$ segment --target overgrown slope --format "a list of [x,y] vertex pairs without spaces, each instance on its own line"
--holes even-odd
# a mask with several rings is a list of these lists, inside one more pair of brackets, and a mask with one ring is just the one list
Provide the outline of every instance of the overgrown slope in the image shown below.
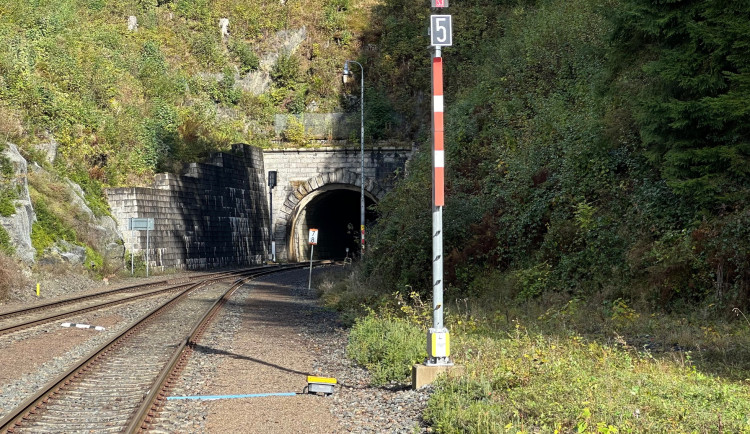
[[[108,185],[128,184],[155,171],[176,169],[181,162],[192,161],[235,142],[266,144],[273,138],[273,113],[300,113],[312,104],[320,112],[340,107],[340,73],[345,58],[352,57],[358,43],[352,36],[363,24],[364,9],[358,6],[356,12],[348,0],[242,2],[234,0],[212,1],[109,1],[103,0],[9,1],[0,4],[0,138],[20,142],[30,155],[38,144],[55,139],[59,145],[59,168],[83,172]],[[268,72],[274,81],[270,90],[259,95],[234,84],[261,66],[261,58],[270,53],[280,55]],[[277,31],[304,29],[308,38],[292,54],[280,49]],[[229,18],[229,37],[220,36],[219,18]],[[129,32],[127,22],[129,15],[137,17],[138,29]]]
[[[747,6],[732,2],[685,1],[654,4],[646,0],[520,1],[452,3],[455,47],[444,50],[446,73],[446,130],[448,202],[445,210],[446,268],[449,297],[485,295],[494,300],[518,301],[556,292],[611,301],[622,299],[663,307],[686,301],[711,300],[722,306],[747,304],[749,278],[747,187],[748,111],[739,101],[748,98],[745,50]],[[371,245],[373,253],[368,264],[372,277],[389,289],[403,290],[407,284],[427,293],[430,273],[428,140],[424,139],[423,153],[406,182],[380,208],[383,214]],[[410,21],[414,15],[396,12],[414,7],[409,2],[390,0],[383,22]],[[429,58],[415,43],[411,52],[417,64]],[[389,49],[402,54],[402,45],[392,44]]]

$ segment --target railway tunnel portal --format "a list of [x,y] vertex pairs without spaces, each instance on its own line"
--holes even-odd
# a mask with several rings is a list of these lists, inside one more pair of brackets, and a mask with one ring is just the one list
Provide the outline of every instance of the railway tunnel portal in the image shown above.
[[[359,254],[360,195],[362,186],[361,167],[363,159],[360,149],[338,147],[265,149],[239,144],[233,146],[231,152],[214,154],[205,162],[187,164],[180,174],[163,173],[155,176],[153,186],[107,189],[106,194],[124,244],[128,251],[143,258],[152,269],[200,269],[257,264],[271,258],[271,240],[275,241],[277,262],[291,262],[309,259],[308,230],[313,227],[319,229],[319,243],[315,251],[315,259],[343,259],[348,247],[350,255]],[[366,147],[364,154],[364,189],[367,226],[374,222],[376,214],[369,208],[381,200],[405,169],[414,149],[394,147]],[[153,218],[153,231],[131,230],[129,222],[134,218]],[[277,186],[270,190],[266,183],[270,171],[277,172]]]
[[[314,259],[343,259],[348,253],[351,258],[359,255],[361,178],[362,153],[360,149],[330,147],[311,149],[280,149],[264,151],[264,164],[267,178],[270,171],[277,171],[277,187],[270,191],[272,210],[272,238],[276,241],[277,261],[300,261],[309,259],[308,230],[313,227],[319,230],[318,244],[315,249]],[[364,150],[364,167],[365,225],[369,228],[376,218],[376,213],[372,209],[393,186],[414,151],[410,148],[375,147]]]

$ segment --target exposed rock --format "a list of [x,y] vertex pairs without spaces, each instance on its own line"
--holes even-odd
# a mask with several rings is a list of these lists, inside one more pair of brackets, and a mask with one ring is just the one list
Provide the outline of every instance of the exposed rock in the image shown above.
[[68,263],[74,265],[78,265],[83,264],[86,258],[86,249],[63,240],[58,240],[55,246],[54,246],[47,251],[45,251],[45,258],[46,262]]
[[[18,192],[18,197],[15,201],[15,213],[8,217],[0,217],[0,223],[7,232],[16,251],[16,256],[28,265],[33,265],[38,259],[41,264],[57,264],[61,263],[82,264],[86,255],[85,248],[62,241],[58,241],[56,245],[45,253],[44,258],[36,258],[36,252],[31,242],[31,230],[36,217],[30,198],[27,178],[29,169],[34,172],[41,172],[45,170],[36,163],[29,165],[14,144],[9,143],[3,154],[12,162],[15,172],[15,176],[12,185]],[[84,200],[84,193],[80,186],[68,180],[70,202],[85,215],[87,238],[96,242],[95,248],[101,252],[107,261],[111,263],[123,260],[125,250],[114,219],[107,215],[97,217]],[[51,138],[48,155],[48,159],[55,160],[50,156],[56,153],[57,143]]]
[[268,91],[271,86],[272,80],[269,72],[261,70],[249,72],[244,78],[235,81],[235,86],[252,93],[256,95],[260,95]]
[[258,70],[250,72],[242,79],[236,80],[234,86],[257,95],[267,92],[271,85],[271,80],[270,73],[279,58],[282,54],[288,55],[296,51],[300,44],[307,38],[306,27],[303,27],[297,30],[284,30],[277,32],[272,41],[268,45],[275,47],[279,47],[278,50],[265,54],[260,60]]
[[129,16],[128,19],[128,31],[137,31],[138,28],[137,17],[133,16]]
[[14,144],[8,143],[7,149],[4,151],[4,155],[12,162],[15,172],[15,180],[12,182],[17,189],[19,199],[15,200],[16,212],[12,216],[6,217],[0,216],[0,223],[8,233],[16,250],[16,255],[22,260],[28,264],[34,263],[35,257],[35,250],[31,244],[31,227],[36,218],[30,199],[27,180],[28,168],[27,163]]
[[57,154],[58,144],[54,137],[50,134],[46,134],[47,142],[36,144],[35,147],[36,149],[44,153],[46,161],[51,164],[55,161]]
[[[260,59],[258,70],[250,72],[243,77],[236,73],[234,87],[258,95],[265,93],[270,89],[272,82],[270,74],[279,57],[283,54],[287,55],[295,52],[302,43],[307,38],[306,27],[303,27],[297,30],[283,30],[278,32],[269,43],[270,46],[279,47],[276,51],[270,52],[266,54]],[[209,73],[205,72],[197,74],[199,77],[208,80],[220,81],[224,79],[224,73]],[[228,37],[228,33],[224,34],[225,28],[221,27],[222,38]],[[223,26],[221,19],[220,26]],[[228,19],[225,24],[228,26]]]
[[89,231],[95,234],[95,239],[99,241],[99,245],[96,246],[109,262],[118,261],[122,261],[125,251],[121,238],[117,229],[117,225],[114,219],[108,215],[96,216],[84,200],[85,194],[79,185],[67,179],[66,181],[71,190],[71,199],[77,208],[81,210],[87,215]]

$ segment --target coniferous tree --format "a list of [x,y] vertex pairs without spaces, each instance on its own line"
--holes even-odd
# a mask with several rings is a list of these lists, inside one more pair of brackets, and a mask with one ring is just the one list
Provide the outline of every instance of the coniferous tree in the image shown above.
[[692,200],[699,209],[713,211],[740,206],[745,202],[750,185],[750,85],[750,2],[733,0],[624,0],[622,10],[618,13],[615,43],[629,55],[648,58],[644,70],[653,80],[640,98],[638,117],[643,141],[649,154],[673,189]]

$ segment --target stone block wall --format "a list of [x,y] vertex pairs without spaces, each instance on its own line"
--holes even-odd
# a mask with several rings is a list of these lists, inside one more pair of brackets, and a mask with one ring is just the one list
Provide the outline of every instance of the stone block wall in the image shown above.
[[171,268],[192,270],[257,264],[267,259],[269,248],[269,213],[262,153],[260,149],[244,145],[234,145],[231,153],[217,153],[206,163],[191,163],[184,168],[182,176],[166,173],[156,175],[153,188],[120,188],[107,190],[107,197],[127,249],[145,257],[147,231],[128,231],[128,218],[154,218],[154,230],[149,232],[149,267],[160,269]]
[[360,116],[357,114],[341,113],[306,113],[298,115],[276,114],[274,121],[274,127],[276,136],[281,137],[287,129],[292,118],[303,125],[306,137],[314,139],[331,141],[336,140],[359,139],[360,129]]
[[[277,248],[277,258],[283,261],[293,259],[288,248],[292,228],[289,226],[300,201],[308,194],[325,186],[343,184],[360,188],[360,169],[362,165],[362,153],[360,148],[318,147],[320,148],[283,148],[263,150],[266,176],[269,171],[277,170],[277,186],[272,190],[273,198],[274,237]],[[377,202],[388,190],[392,189],[399,176],[403,176],[406,163],[414,152],[413,148],[385,146],[364,148],[365,193]],[[297,237],[303,245],[307,235],[303,234]]]

